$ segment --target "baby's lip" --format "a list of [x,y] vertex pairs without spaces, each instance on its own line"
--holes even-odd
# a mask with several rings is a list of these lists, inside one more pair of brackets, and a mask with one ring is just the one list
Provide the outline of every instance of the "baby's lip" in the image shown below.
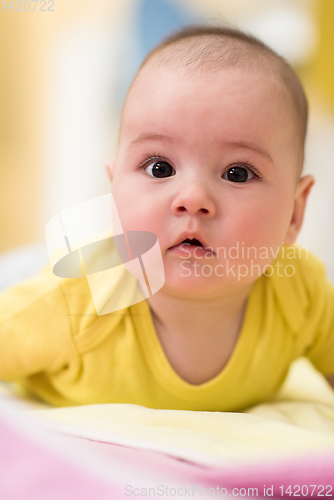
[[194,239],[198,240],[202,245],[205,249],[209,247],[210,251],[211,249],[202,236],[199,232],[192,232],[186,231],[182,233],[181,233],[175,241],[171,248],[181,244],[184,240],[189,239],[191,240]]

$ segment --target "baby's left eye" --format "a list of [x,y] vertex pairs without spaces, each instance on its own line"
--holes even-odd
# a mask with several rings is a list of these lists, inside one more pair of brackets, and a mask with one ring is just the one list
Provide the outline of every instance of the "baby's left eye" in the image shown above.
[[232,182],[244,183],[245,182],[257,176],[248,168],[244,166],[235,166],[230,168],[224,173],[223,178]]

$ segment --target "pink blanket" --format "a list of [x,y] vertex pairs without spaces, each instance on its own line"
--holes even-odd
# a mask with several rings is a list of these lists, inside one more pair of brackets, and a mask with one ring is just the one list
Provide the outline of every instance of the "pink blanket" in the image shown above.
[[71,427],[67,426],[66,435],[40,428],[33,417],[13,410],[9,401],[0,400],[0,457],[1,467],[0,498],[4,500],[112,500],[116,500],[131,497],[150,497],[171,496],[175,498],[210,496],[216,497],[229,496],[263,497],[268,496],[276,498],[299,496],[306,498],[325,496],[333,496],[334,470],[334,453],[322,453],[286,460],[275,460],[265,463],[245,464],[241,467],[228,463],[217,466],[208,466],[198,463],[194,463],[158,452],[107,443],[98,439],[94,441],[78,436],[77,432],[71,436]]

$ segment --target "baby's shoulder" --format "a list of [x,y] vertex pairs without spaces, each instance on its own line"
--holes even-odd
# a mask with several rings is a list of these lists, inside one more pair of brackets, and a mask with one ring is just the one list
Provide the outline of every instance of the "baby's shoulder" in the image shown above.
[[327,272],[325,264],[314,253],[310,251],[308,247],[297,244],[289,246],[282,245],[273,265],[276,265],[276,273],[277,277],[283,277],[285,286],[297,287],[298,290],[302,287],[310,291],[320,283],[326,279]]
[[326,301],[326,296],[332,293],[332,286],[326,276],[326,268],[323,262],[312,252],[306,247],[296,244],[289,246],[282,246],[272,264],[273,273],[266,281],[272,288],[276,299],[276,303],[293,331],[298,332],[306,316],[312,311],[314,312],[321,307]]

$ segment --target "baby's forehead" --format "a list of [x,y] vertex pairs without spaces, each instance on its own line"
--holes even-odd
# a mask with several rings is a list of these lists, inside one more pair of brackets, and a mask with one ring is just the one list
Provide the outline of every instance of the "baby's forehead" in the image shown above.
[[[209,146],[213,154],[222,143],[258,143],[264,151],[268,145],[286,144],[286,150],[290,149],[291,137],[296,145],[295,125],[290,116],[290,108],[278,77],[274,75],[270,77],[260,70],[235,69],[225,68],[218,71],[190,72],[182,68],[169,68],[149,66],[140,74],[128,98],[119,138],[122,154],[126,151],[133,151],[131,144],[136,143],[138,138],[160,134],[173,137],[174,144],[183,144],[194,152],[193,145],[200,155]],[[141,151],[137,144],[135,151]]]
[[239,99],[233,99],[234,106],[239,107],[253,101],[255,95],[260,106],[265,108],[275,103],[279,102],[280,113],[284,108],[284,113],[289,113],[289,107],[291,100],[277,73],[273,71],[269,73],[260,68],[254,68],[250,70],[246,68],[202,68],[194,70],[186,67],[169,68],[158,64],[149,64],[138,74],[132,85],[122,112],[127,118],[127,124],[135,114],[135,109],[139,108],[149,114],[153,106],[173,105],[182,104],[182,108],[197,106],[196,98],[198,94],[198,103],[202,104],[207,100],[211,100],[210,92],[215,92],[218,100],[228,99],[230,93],[235,96],[239,93]]
[[[211,29],[198,32],[191,30],[181,37],[173,37],[155,48],[146,57],[136,76],[128,94],[133,97],[138,84],[147,77],[153,80],[157,72],[162,69],[166,72],[170,70],[176,71],[182,74],[186,73],[196,80],[209,75],[215,77],[225,70],[239,71],[248,73],[257,74],[262,82],[275,91],[272,97],[281,98],[290,106],[290,113],[299,131],[301,144],[305,139],[307,120],[307,101],[299,78],[287,62],[283,58],[259,41],[242,33],[227,30],[224,35],[220,29]],[[123,109],[126,109],[126,102]]]

